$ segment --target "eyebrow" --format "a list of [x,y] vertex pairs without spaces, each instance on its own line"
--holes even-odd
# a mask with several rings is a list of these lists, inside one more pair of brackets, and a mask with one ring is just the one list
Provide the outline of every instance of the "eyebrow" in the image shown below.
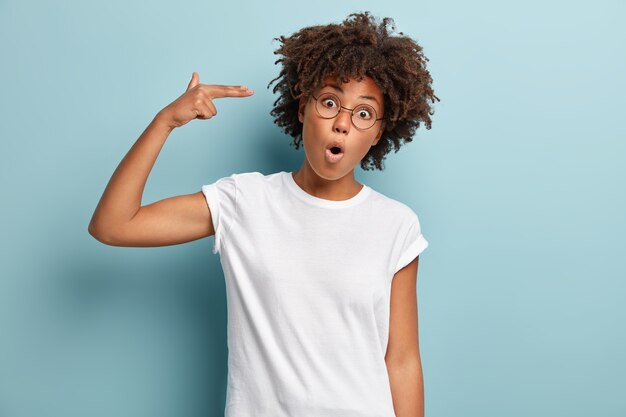
[[[337,85],[329,83],[328,83],[324,85],[324,87],[328,86],[342,93],[345,92]],[[378,103],[378,101],[375,97],[371,96],[362,95],[357,98],[362,98],[372,100]]]

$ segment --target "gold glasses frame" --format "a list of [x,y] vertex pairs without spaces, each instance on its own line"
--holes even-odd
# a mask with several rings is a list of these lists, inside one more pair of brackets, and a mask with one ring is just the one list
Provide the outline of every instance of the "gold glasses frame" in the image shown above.
[[[332,119],[338,116],[342,109],[349,111],[351,114],[351,121],[354,126],[359,130],[367,130],[374,126],[376,122],[383,119],[383,117],[377,118],[378,114],[375,108],[369,104],[363,103],[358,105],[354,108],[350,109],[341,105],[341,101],[338,96],[334,94],[329,92],[319,94],[316,98],[315,95],[311,94],[315,101],[315,109],[319,116],[325,119]],[[355,115],[354,110],[360,108],[358,107],[365,106],[372,110],[374,117],[370,126],[366,127],[358,127],[353,119]],[[322,96],[327,97],[332,97],[336,102],[338,106],[336,114],[332,116],[327,117],[322,115],[318,107],[320,100],[319,100]]]

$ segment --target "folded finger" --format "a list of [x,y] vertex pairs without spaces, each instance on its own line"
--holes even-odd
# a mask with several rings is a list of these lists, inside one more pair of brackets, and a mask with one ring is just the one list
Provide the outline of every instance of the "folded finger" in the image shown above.
[[203,102],[207,104],[205,105],[211,110],[213,115],[215,115],[217,114],[217,110],[215,106],[210,99],[208,99]]
[[198,106],[198,118],[203,119],[208,119],[214,116],[214,110],[209,107],[204,100],[203,102],[199,103]]

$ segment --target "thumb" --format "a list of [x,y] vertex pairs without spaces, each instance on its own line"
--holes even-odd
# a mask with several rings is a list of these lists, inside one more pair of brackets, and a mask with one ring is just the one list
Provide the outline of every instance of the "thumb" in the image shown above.
[[188,91],[192,88],[199,84],[199,75],[195,72],[193,72],[191,81],[190,82],[188,86],[186,91]]

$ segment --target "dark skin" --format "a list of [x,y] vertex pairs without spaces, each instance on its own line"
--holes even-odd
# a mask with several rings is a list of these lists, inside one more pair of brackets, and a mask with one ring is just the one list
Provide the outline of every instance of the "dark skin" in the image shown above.
[[351,14],[341,23],[306,27],[288,36],[279,36],[280,45],[274,53],[278,55],[281,68],[280,73],[268,86],[276,82],[272,92],[279,94],[271,113],[275,118],[274,122],[293,138],[293,144],[297,150],[301,144],[302,124],[298,119],[299,101],[302,96],[308,97],[328,74],[337,74],[343,79],[366,76],[375,81],[385,94],[385,129],[377,146],[370,147],[370,152],[360,161],[363,170],[384,169],[383,162],[387,154],[398,151],[403,144],[412,141],[415,131],[423,123],[428,130],[432,125],[431,116],[435,112],[431,104],[440,99],[435,95],[431,85],[432,79],[426,67],[427,58],[423,54],[423,48],[413,39],[400,33],[396,34],[393,19],[385,18],[378,22],[369,12]]
[[[218,114],[213,99],[229,97],[249,97],[254,93],[244,86],[226,86],[199,84],[199,75],[195,71],[185,93],[158,113],[123,159],[113,174],[96,208],[88,228],[90,234],[103,243],[114,246],[147,247],[181,244],[215,234],[210,211],[202,192],[176,196],[141,206],[142,196],[147,179],[159,153],[172,130],[194,119],[209,119]],[[335,119],[321,119],[316,113],[313,100],[302,99],[300,108],[304,145],[306,156],[299,170],[295,172],[294,179],[299,186],[311,195],[330,200],[343,200],[355,196],[362,187],[354,178],[354,168],[368,151],[380,139],[383,128],[379,121],[372,128],[362,131],[355,129],[348,111],[342,111]],[[390,326],[388,346],[385,358],[396,417],[424,417],[423,380],[418,340],[416,285],[418,262],[417,258],[395,274],[391,289]],[[366,78],[361,81],[351,79],[348,83],[337,84],[331,76],[325,80],[343,90],[339,91],[328,84],[319,91],[333,91],[341,100],[343,106],[352,108],[364,101],[360,96],[374,97],[382,103],[382,93],[376,84]],[[345,156],[339,163],[330,164],[325,161],[323,152],[327,143],[333,140],[343,140],[345,145]],[[376,100],[364,100],[368,103],[376,104]],[[382,115],[385,108],[377,108]]]
[[391,291],[390,323],[389,340],[385,360],[389,377],[395,413],[397,417],[424,417],[424,382],[419,347],[417,293],[417,276],[419,256],[395,274],[392,282]]
[[[352,124],[350,111],[342,111],[333,119],[322,119],[315,109],[314,98],[302,98],[299,107],[299,119],[303,124],[304,161],[298,171],[294,172],[294,180],[306,192],[317,197],[332,200],[344,200],[352,197],[360,191],[363,185],[357,182],[354,177],[354,168],[374,145],[380,140],[384,128],[381,120],[369,129],[360,131]],[[418,336],[417,295],[416,296],[418,262],[419,256],[394,275],[391,288],[389,337],[385,360],[389,377],[395,413],[397,417],[424,417],[424,387]],[[384,114],[383,93],[370,77],[366,77],[361,82],[351,78],[348,83],[338,83],[335,76],[327,76],[322,87],[316,91],[315,96],[325,92],[331,92],[339,98],[343,107],[352,108],[364,102],[373,106],[380,116]],[[326,145],[334,140],[341,140],[345,145],[345,155],[339,163],[333,164],[326,161],[324,155]],[[373,97],[375,100],[365,100],[359,96]]]
[[207,204],[202,192],[170,197],[141,207],[142,196],[149,174],[165,142],[172,131],[194,119],[209,120],[218,113],[213,100],[229,97],[239,98],[252,96],[253,92],[244,86],[230,86],[199,84],[199,74],[194,72],[185,92],[157,114],[122,160],[109,181],[92,217],[88,229],[90,234],[103,243],[114,246],[145,247],[165,246],[183,243],[214,235],[215,231]]
[[[352,197],[360,191],[363,185],[357,182],[354,177],[354,170],[372,146],[376,144],[382,135],[383,129],[381,121],[377,121],[372,127],[366,130],[359,130],[352,124],[350,112],[344,109],[333,119],[323,119],[315,109],[315,101],[313,97],[307,97],[300,100],[298,116],[303,126],[303,138],[305,157],[301,166],[293,175],[296,182],[304,191],[317,197],[330,200],[344,200]],[[327,76],[321,88],[317,89],[315,96],[330,91],[339,98],[343,107],[353,108],[362,103],[372,105],[381,116],[384,111],[384,100],[382,92],[369,76],[360,81],[352,79],[347,83],[339,83],[335,77]],[[325,160],[325,147],[334,140],[344,143],[344,157],[338,163],[332,164]],[[373,97],[373,99],[364,99],[359,96]]]

